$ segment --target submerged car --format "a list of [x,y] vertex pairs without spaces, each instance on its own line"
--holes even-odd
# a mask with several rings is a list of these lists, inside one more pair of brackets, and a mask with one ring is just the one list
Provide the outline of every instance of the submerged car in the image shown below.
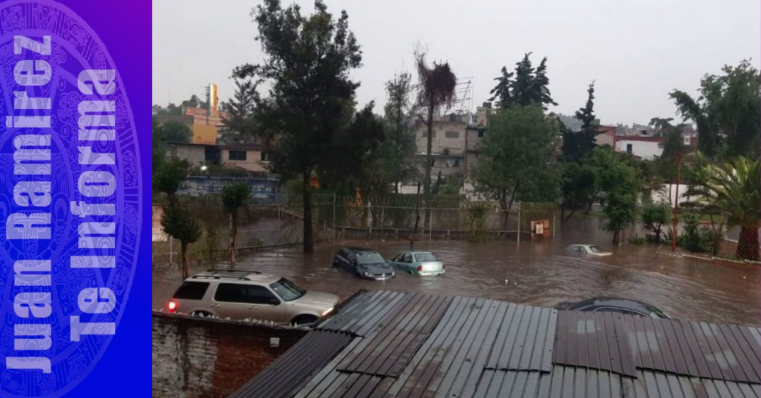
[[235,319],[252,319],[267,320],[283,324],[310,324],[331,313],[339,301],[339,297],[333,294],[304,290],[286,278],[249,271],[211,270],[187,278],[166,305],[166,310],[171,313],[184,313],[193,315]]
[[432,253],[423,251],[406,251],[397,254],[388,261],[388,264],[402,271],[422,276],[436,275],[445,274],[445,265],[440,261],[438,261]]
[[646,303],[637,300],[615,297],[595,297],[576,302],[564,302],[557,304],[554,308],[558,310],[569,310],[589,312],[611,312],[661,319],[668,319],[669,317],[659,309]]
[[588,244],[575,244],[569,246],[565,248],[565,251],[570,253],[577,254],[587,255],[601,257],[609,256],[614,253],[608,252],[603,252],[599,246]]
[[377,251],[367,248],[350,248],[342,248],[335,256],[333,262],[333,266],[344,270],[360,278],[374,280],[387,280],[395,277],[395,273],[391,266],[388,265],[385,260]]

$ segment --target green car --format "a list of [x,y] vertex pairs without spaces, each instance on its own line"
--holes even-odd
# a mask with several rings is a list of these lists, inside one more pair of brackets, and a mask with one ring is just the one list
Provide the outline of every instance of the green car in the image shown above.
[[417,251],[406,251],[397,254],[388,261],[388,264],[399,269],[399,270],[422,276],[445,274],[445,267],[442,262],[438,261],[431,252]]

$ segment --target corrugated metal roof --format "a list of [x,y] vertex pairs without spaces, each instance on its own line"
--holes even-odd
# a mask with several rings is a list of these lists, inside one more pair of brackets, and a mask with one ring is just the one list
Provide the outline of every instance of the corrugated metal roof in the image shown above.
[[635,397],[761,397],[761,383],[752,380],[761,356],[761,330],[731,325],[715,325],[674,320],[661,321],[607,313],[570,313],[479,298],[448,297],[376,291],[357,295],[320,327],[352,335],[354,339],[320,370],[301,382],[302,387],[289,395],[301,398],[336,397]]
[[556,348],[554,352],[553,363],[610,371],[631,376],[636,376],[635,362],[633,352],[627,340],[628,335],[624,327],[622,314],[616,314],[608,312],[593,312],[561,311],[558,315]]
[[319,326],[319,329],[327,330],[342,331],[348,332],[360,336],[365,336],[374,330],[385,316],[396,307],[407,294],[406,293],[387,291],[373,291],[358,295],[335,315]]
[[339,370],[344,371],[389,376],[397,376],[404,369],[411,358],[437,324],[448,307],[451,299],[446,297],[413,294],[404,297],[400,306],[386,315],[379,328],[373,336],[363,339],[355,351],[351,352],[339,366]]
[[345,333],[328,331],[311,331],[284,354],[230,396],[232,398],[258,398],[262,397],[275,398],[291,396],[309,378],[324,367],[351,342],[352,336]]

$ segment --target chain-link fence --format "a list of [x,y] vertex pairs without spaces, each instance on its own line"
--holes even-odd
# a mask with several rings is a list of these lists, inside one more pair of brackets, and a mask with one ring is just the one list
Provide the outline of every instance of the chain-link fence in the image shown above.
[[[510,210],[503,210],[497,203],[468,201],[462,196],[438,196],[426,203],[420,195],[392,195],[376,198],[345,197],[332,194],[313,194],[311,200],[314,241],[362,239],[392,239],[411,240],[464,239],[477,241],[507,238],[517,240],[550,239],[555,235],[555,203],[515,203]],[[240,211],[236,249],[242,252],[269,247],[277,247],[303,243],[303,218],[304,210],[302,197],[288,197],[282,194],[274,194],[265,202],[253,197],[248,206]],[[189,248],[189,259],[194,262],[228,259],[230,216],[223,211],[217,194],[200,197],[184,197],[183,202],[204,225],[203,237]],[[163,206],[158,202],[154,207],[154,262],[177,262],[180,249],[180,242],[161,233],[160,219]]]

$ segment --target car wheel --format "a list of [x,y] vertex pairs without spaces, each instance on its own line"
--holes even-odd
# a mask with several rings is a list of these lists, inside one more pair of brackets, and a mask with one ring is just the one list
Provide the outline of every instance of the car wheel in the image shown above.
[[300,315],[296,317],[291,321],[291,324],[300,325],[311,324],[317,322],[318,318],[316,316],[310,315]]
[[208,318],[209,317],[213,317],[215,316],[211,313],[206,311],[195,311],[190,314],[191,316]]

